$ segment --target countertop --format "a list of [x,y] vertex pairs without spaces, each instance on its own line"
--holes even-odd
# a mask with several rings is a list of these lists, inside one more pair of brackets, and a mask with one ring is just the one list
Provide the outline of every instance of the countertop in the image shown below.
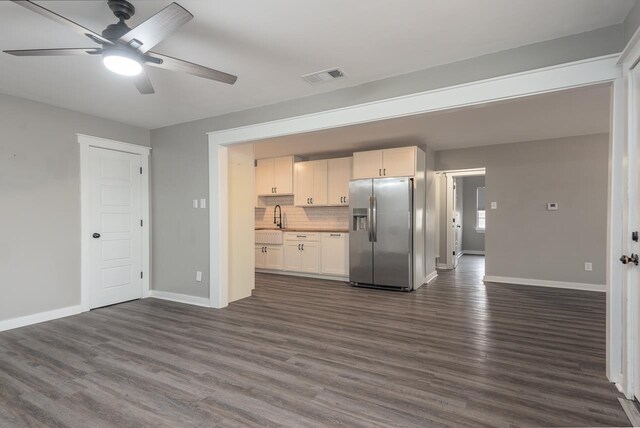
[[303,232],[310,233],[314,232],[321,233],[349,233],[349,229],[329,229],[307,228],[285,228],[281,229],[271,228],[256,228],[257,231],[264,230],[280,230],[283,232]]

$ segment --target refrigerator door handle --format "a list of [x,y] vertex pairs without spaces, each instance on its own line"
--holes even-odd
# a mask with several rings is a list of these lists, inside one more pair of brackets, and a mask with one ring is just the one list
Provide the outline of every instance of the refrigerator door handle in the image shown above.
[[367,224],[368,236],[369,242],[373,242],[372,219],[373,198],[371,195],[369,198],[367,210]]
[[372,222],[371,220],[372,226],[372,242],[377,242],[377,197],[373,196],[372,199]]

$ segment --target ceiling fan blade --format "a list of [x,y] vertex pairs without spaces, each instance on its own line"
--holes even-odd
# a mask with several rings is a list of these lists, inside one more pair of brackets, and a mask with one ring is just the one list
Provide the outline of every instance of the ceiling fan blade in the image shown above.
[[97,55],[102,53],[102,49],[98,48],[58,48],[54,49],[39,49],[17,50],[4,50],[5,53],[17,56],[62,56],[85,55]]
[[233,85],[237,80],[237,76],[213,69],[207,67],[154,52],[149,52],[154,57],[162,60],[162,63],[147,62],[146,65],[173,71],[184,72],[192,75],[209,79]]
[[192,19],[193,15],[181,6],[174,2],[140,24],[122,36],[119,41],[128,44],[144,53],[163,40],[176,29]]
[[54,12],[28,0],[11,0],[15,3],[40,15],[65,26],[75,32],[86,36],[93,40],[95,43],[113,45],[113,42],[94,32],[60,15]]
[[141,94],[154,94],[155,91],[149,78],[146,72],[143,67],[143,69],[140,74],[132,77],[133,82],[136,87]]

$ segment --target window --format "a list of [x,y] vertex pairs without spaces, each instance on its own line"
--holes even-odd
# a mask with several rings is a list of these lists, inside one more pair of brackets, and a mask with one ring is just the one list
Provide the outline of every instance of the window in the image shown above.
[[479,232],[484,232],[486,227],[486,222],[485,199],[485,187],[478,187],[476,197],[476,230]]

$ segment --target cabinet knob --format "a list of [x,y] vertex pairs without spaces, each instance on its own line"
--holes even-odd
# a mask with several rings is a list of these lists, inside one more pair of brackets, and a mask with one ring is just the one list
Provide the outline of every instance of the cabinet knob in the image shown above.
[[382,176],[382,169],[379,169],[379,176]]

